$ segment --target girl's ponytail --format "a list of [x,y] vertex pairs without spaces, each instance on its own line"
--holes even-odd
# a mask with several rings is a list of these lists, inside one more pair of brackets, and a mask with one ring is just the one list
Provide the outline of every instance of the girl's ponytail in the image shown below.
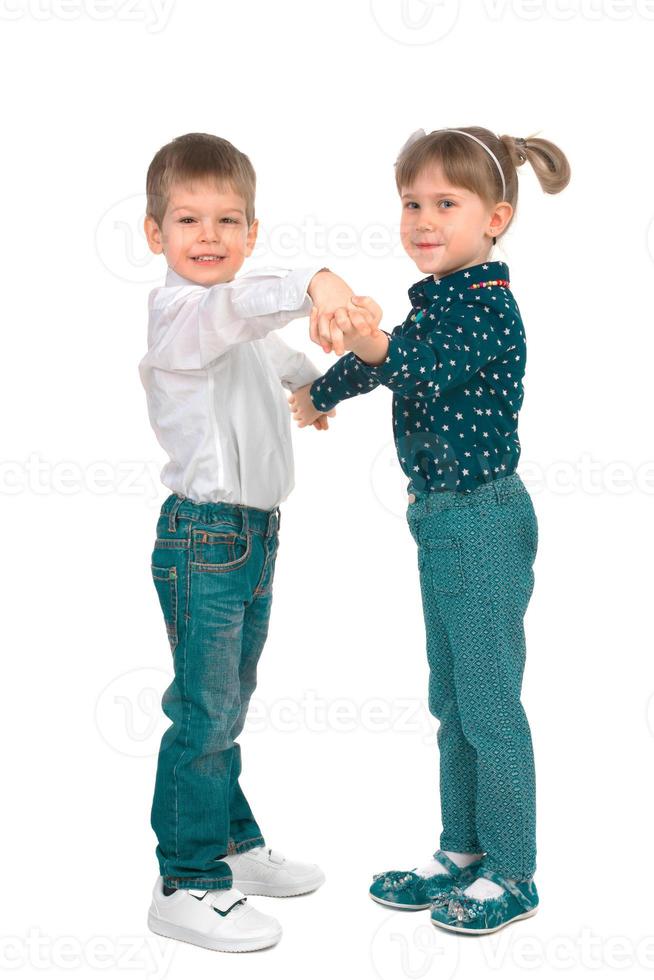
[[532,167],[543,191],[549,194],[556,194],[563,190],[568,184],[570,180],[570,165],[564,153],[553,143],[535,135],[524,138],[516,138],[505,134],[499,137],[516,169],[528,161]]

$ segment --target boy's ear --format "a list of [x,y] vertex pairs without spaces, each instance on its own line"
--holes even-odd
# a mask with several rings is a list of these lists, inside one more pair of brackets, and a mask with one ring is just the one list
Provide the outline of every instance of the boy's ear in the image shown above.
[[254,219],[252,223],[249,227],[246,242],[246,247],[245,252],[246,256],[250,256],[255,246],[259,227],[258,219]]
[[144,228],[149,248],[154,254],[160,254],[164,251],[161,239],[161,232],[157,223],[153,217],[146,215],[144,222]]

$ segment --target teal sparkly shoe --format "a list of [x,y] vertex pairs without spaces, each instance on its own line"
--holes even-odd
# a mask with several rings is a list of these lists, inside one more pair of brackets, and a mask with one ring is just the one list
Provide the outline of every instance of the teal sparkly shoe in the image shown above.
[[481,867],[477,873],[476,877],[485,877],[505,889],[505,893],[499,897],[480,900],[464,894],[464,889],[458,885],[445,895],[438,896],[432,904],[431,921],[437,927],[456,932],[472,934],[486,934],[495,932],[513,922],[527,918],[536,914],[539,901],[537,890],[533,879],[523,882],[510,880],[487,868]]
[[447,873],[441,873],[428,877],[417,875],[415,869],[408,871],[390,871],[374,875],[372,884],[369,890],[370,897],[380,904],[402,910],[415,911],[431,908],[435,901],[443,901],[454,886],[467,887],[479,874],[483,859],[477,861],[462,870],[441,850],[437,850],[433,857],[447,869]]

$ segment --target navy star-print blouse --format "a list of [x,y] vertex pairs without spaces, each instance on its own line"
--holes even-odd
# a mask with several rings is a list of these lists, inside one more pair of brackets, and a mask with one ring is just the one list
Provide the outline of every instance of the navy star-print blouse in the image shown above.
[[504,262],[492,261],[459,270],[436,280],[431,275],[413,285],[408,292],[413,307],[407,319],[389,335],[388,355],[382,364],[371,367],[350,351],[311,385],[310,395],[315,407],[327,412],[343,399],[369,392],[382,383],[393,391],[393,431],[398,458],[413,487],[420,490],[472,492],[478,485],[512,474],[519,460],[518,416],[523,400],[523,379],[526,363],[526,340],[520,312],[509,286],[509,268]]

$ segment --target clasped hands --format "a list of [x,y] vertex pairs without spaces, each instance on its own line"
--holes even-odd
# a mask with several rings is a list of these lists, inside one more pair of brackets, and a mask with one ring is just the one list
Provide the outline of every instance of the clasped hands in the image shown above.
[[[387,336],[379,327],[383,311],[371,297],[354,295],[347,283],[326,269],[314,276],[308,290],[314,304],[310,315],[310,338],[327,353],[333,352],[340,356],[346,351],[352,351],[369,364],[381,363],[386,356]],[[299,427],[311,425],[318,429],[328,429],[328,418],[336,414],[335,409],[322,414],[314,405],[309,394],[312,382],[296,390],[289,398],[289,406],[293,416]]]

